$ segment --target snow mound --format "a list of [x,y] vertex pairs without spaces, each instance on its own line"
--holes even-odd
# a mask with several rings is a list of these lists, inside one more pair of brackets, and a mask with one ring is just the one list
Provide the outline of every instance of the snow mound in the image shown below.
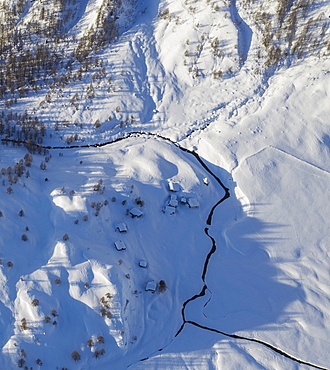
[[86,198],[77,195],[70,197],[62,194],[61,195],[59,190],[54,190],[51,194],[52,198],[53,196],[53,201],[55,205],[61,208],[66,212],[68,213],[73,212],[86,212],[87,209],[86,204]]

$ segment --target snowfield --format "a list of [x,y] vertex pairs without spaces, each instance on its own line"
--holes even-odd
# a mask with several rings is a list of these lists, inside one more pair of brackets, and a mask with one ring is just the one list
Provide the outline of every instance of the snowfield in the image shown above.
[[[191,154],[183,152],[172,144],[153,138],[132,138],[102,148],[60,151],[53,150],[45,172],[34,162],[30,168],[31,177],[13,184],[13,194],[6,194],[6,188],[2,187],[1,206],[4,215],[1,220],[2,250],[2,290],[3,304],[15,314],[12,320],[13,329],[3,343],[3,367],[10,367],[22,347],[27,354],[27,365],[30,353],[43,360],[44,366],[65,366],[73,349],[83,351],[79,366],[86,368],[102,368],[110,361],[120,368],[137,361],[171,342],[182,321],[181,308],[184,301],[192,296],[199,285],[204,259],[209,249],[209,241],[202,230],[210,208],[224,194],[223,190],[212,178],[207,186],[202,180],[209,175]],[[175,196],[197,199],[200,205],[197,209],[189,208],[187,204],[179,204],[172,216],[164,214],[162,210],[170,197],[169,181],[179,184],[180,190]],[[91,338],[95,339],[101,335],[105,338],[104,348],[107,353],[100,359],[93,358],[97,345],[88,348],[85,343]],[[144,288],[149,280],[164,280],[169,288],[163,293],[146,292]],[[102,297],[111,294],[106,307],[111,317],[102,316]],[[137,206],[143,211],[142,218],[132,218],[127,212]],[[118,252],[113,244],[119,239],[125,242],[127,250]],[[117,223],[126,223],[128,231],[122,234],[116,230]],[[20,236],[27,227],[28,240],[23,241]],[[20,327],[23,317],[27,323],[27,329],[22,331]],[[147,268],[140,268],[139,260],[147,261]],[[102,180],[102,185],[97,192],[94,187]],[[58,316],[52,317],[51,312],[55,309]],[[25,215],[18,215],[21,208]],[[47,315],[51,322],[44,322]],[[12,267],[7,266],[8,261],[13,263]],[[56,360],[51,357],[57,351]],[[39,304],[32,305],[36,298]],[[27,258],[20,257],[27,252]]]
[[[330,147],[330,62],[329,3],[316,1],[275,2],[166,0],[79,1],[70,0],[63,9],[65,37],[56,40],[59,82],[49,75],[36,81],[36,88],[10,99],[9,90],[1,97],[0,204],[0,368],[67,369],[265,369],[286,370],[329,369],[330,297],[329,281]],[[116,22],[116,37],[108,44],[92,50],[86,66],[72,56],[80,42],[91,30],[100,33],[100,14],[112,5]],[[19,129],[13,123],[19,113],[26,120],[42,122],[46,131],[39,146],[28,145],[32,155],[14,139]],[[44,7],[55,17],[60,2],[36,2],[23,2],[23,11],[16,24],[17,31],[29,29]],[[51,43],[39,31],[28,40],[30,47],[34,42]],[[0,9],[2,22],[4,11],[19,2],[10,1]],[[7,80],[2,73],[1,85]]]

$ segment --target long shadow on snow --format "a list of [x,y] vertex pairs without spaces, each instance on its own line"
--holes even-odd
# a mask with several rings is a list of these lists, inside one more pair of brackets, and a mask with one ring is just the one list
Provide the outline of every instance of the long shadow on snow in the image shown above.
[[[210,240],[210,250],[205,259],[201,275],[201,279],[204,284],[197,294],[185,301],[182,308],[183,324],[176,335],[180,333],[184,326],[186,319],[186,310],[190,303],[202,297],[212,294],[212,298],[208,297],[210,302],[215,301],[215,290],[219,295],[218,299],[220,307],[215,310],[220,314],[215,319],[221,319],[221,310],[225,311],[224,304],[228,311],[225,315],[229,315],[240,310],[244,311],[247,305],[249,310],[255,310],[252,321],[242,319],[239,324],[230,320],[231,326],[225,329],[233,331],[253,329],[275,321],[281,315],[284,308],[292,301],[304,295],[301,289],[290,287],[275,280],[278,273],[276,268],[270,263],[270,259],[264,247],[282,236],[277,235],[277,229],[284,226],[271,224],[262,222],[255,217],[243,217],[240,222],[239,216],[245,215],[241,204],[235,195],[233,184],[229,190],[215,174],[220,172],[222,178],[232,178],[229,173],[209,163],[204,159],[199,159],[203,164],[216,179],[225,191],[225,195],[212,206],[205,224],[204,232]],[[259,300],[255,301],[255,293],[259,288],[263,296],[258,295]],[[237,305],[228,303],[228,294]],[[208,311],[211,311],[210,306],[202,300]],[[276,309],[270,307],[271,302],[276,303]],[[256,240],[255,235],[260,235],[261,240]],[[271,314],[267,313],[269,309],[274,310]],[[263,301],[262,309],[259,304]],[[249,283],[251,287],[247,290]],[[265,302],[269,300],[269,305]]]
[[13,325],[14,321],[14,318],[10,309],[3,304],[4,303],[0,301],[0,313],[1,311],[0,318],[0,330],[1,334],[0,343],[2,350],[4,346],[10,338],[12,334],[12,326],[7,324],[11,322]]
[[[220,180],[219,184],[226,191],[225,196],[221,199],[211,208],[204,232],[210,239],[211,248],[205,260],[201,278],[203,285],[200,291],[183,303],[182,312],[183,323],[177,333],[176,337],[181,333],[187,324],[206,330],[221,334],[234,339],[243,339],[260,344],[291,360],[317,368],[325,369],[292,356],[281,348],[281,342],[275,346],[265,341],[236,334],[234,332],[256,330],[267,325],[276,324],[290,302],[298,299],[304,300],[304,292],[299,288],[286,285],[276,280],[279,271],[271,262],[265,247],[271,244],[273,240],[281,239],[280,230],[286,225],[278,225],[262,222],[256,217],[243,217],[239,220],[237,215],[244,215],[241,203],[234,195],[235,183],[229,190]],[[230,179],[229,174],[200,158],[204,168],[208,168],[209,172],[219,181],[215,173],[222,171],[222,178],[226,177]],[[293,313],[286,313],[286,315],[293,318]]]

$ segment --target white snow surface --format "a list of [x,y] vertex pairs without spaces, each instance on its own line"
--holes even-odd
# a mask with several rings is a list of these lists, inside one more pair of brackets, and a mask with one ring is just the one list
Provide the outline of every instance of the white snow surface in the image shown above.
[[[108,142],[136,131],[160,135],[174,142],[150,135],[135,135],[105,146],[50,150],[51,157],[44,172],[39,166],[44,158],[34,154],[29,178],[20,177],[8,195],[8,177],[2,174],[0,192],[0,297],[0,369],[15,369],[24,348],[26,365],[35,369],[127,369],[265,369],[288,370],[313,368],[288,358],[257,342],[229,337],[205,328],[265,342],[299,360],[330,369],[330,273],[329,233],[330,135],[330,58],[311,55],[265,75],[255,73],[262,63],[255,56],[261,34],[251,22],[251,11],[235,4],[253,32],[250,44],[243,40],[231,7],[227,2],[217,1],[219,12],[205,2],[181,1],[136,1],[133,13],[129,9],[135,2],[124,1],[125,12],[120,38],[97,54],[106,68],[106,78],[95,85],[95,98],[83,99],[95,71],[85,72],[83,80],[70,83],[61,90],[52,90],[52,103],[40,106],[46,90],[24,98],[10,110],[35,112],[51,131],[56,121],[70,121],[69,128],[62,127],[44,140],[47,146],[65,146],[65,136],[79,133],[78,145]],[[170,196],[168,182],[178,183],[181,188],[177,198],[196,198],[200,207],[193,209],[180,202],[173,216],[162,212]],[[179,335],[175,336],[183,323],[182,310],[185,301],[199,294],[203,287],[202,274],[206,258],[212,247],[212,240],[205,234],[205,227],[216,244],[216,251],[211,255],[205,277],[206,293],[185,306],[185,319],[198,324],[203,328],[186,323]],[[0,146],[0,167],[14,166],[26,153],[26,149]],[[70,32],[78,33],[95,18],[92,1],[81,2],[82,13]],[[206,224],[211,208],[226,194],[212,173],[220,178],[231,196],[215,208],[211,225]],[[145,292],[146,283],[152,280],[167,282],[165,292]],[[210,42],[219,37],[223,52],[221,58],[213,57]],[[329,4],[316,2],[313,12],[329,14]],[[176,144],[195,152],[213,173],[208,172],[192,153],[183,151]],[[128,210],[141,207],[143,216],[132,219]],[[78,111],[71,106],[70,100],[76,92],[80,97]],[[117,251],[112,243],[120,239],[126,244],[127,250]],[[115,226],[123,221],[129,232],[119,234]],[[215,79],[211,72],[220,69],[225,72],[223,78]],[[70,356],[76,349],[82,358],[75,362]],[[157,16],[169,7],[170,19]],[[105,190],[95,191],[94,186],[101,180]],[[73,124],[76,119],[84,124],[82,130]],[[100,348],[106,352],[98,358],[94,355]],[[93,128],[97,119],[101,120],[101,128]],[[140,260],[147,261],[146,269],[139,266]],[[28,329],[20,328],[24,317]],[[238,50],[246,52],[242,62]],[[97,343],[98,336],[104,337],[104,343]],[[86,344],[90,338],[94,344],[90,347]],[[35,363],[39,357],[42,367]]]

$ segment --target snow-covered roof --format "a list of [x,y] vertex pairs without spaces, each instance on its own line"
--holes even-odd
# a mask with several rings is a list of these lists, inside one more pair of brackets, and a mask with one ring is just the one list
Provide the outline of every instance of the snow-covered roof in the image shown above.
[[185,197],[181,197],[180,202],[182,204],[187,204],[187,198]]
[[146,268],[147,266],[147,262],[144,260],[140,260],[139,262],[139,266],[143,268]]
[[191,208],[197,208],[199,207],[199,203],[196,198],[188,198],[187,202],[190,209]]
[[127,246],[126,248],[126,245],[123,241],[119,240],[117,241],[115,241],[114,244],[115,248],[119,251],[124,250],[126,250]]
[[171,215],[175,214],[175,208],[171,206],[168,205],[163,208],[163,213],[165,213],[167,215]]
[[143,214],[143,212],[139,209],[135,207],[133,208],[129,211],[129,212],[132,217],[141,217]]
[[176,208],[178,205],[178,201],[179,200],[170,198],[168,202],[168,206]]
[[124,223],[118,223],[116,226],[116,230],[118,230],[120,232],[127,232],[128,230],[127,225]]
[[155,292],[157,287],[157,285],[156,281],[152,280],[150,281],[148,281],[146,285],[145,290],[148,291]]
[[180,190],[180,185],[178,183],[170,182],[169,183],[169,190],[173,192],[179,192]]

